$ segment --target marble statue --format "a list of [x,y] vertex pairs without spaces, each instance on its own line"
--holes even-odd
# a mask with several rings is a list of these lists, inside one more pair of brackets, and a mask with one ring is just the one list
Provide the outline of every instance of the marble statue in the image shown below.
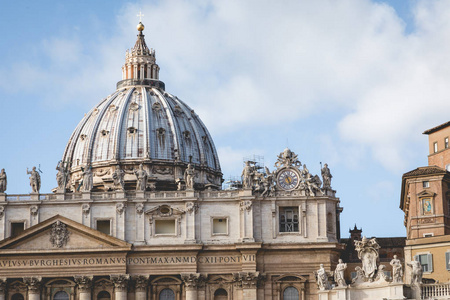
[[378,249],[381,247],[377,244],[375,237],[369,240],[364,236],[361,241],[355,241],[355,249],[358,253],[358,257],[362,262],[362,268],[364,275],[367,280],[372,282],[376,273],[377,269]]
[[69,173],[66,167],[64,167],[64,163],[61,161],[59,161],[56,167],[57,172],[56,177],[57,182],[58,186],[58,191],[60,191],[64,192],[66,187],[66,185],[69,179]]
[[401,262],[397,257],[397,255],[394,255],[393,259],[390,262],[391,267],[392,265],[392,274],[393,282],[396,283],[402,283],[403,281],[402,279],[403,275],[403,271]]
[[334,279],[338,287],[343,287],[347,286],[345,281],[344,274],[344,273],[347,268],[347,264],[342,262],[344,261],[341,258],[340,260],[339,258],[338,263],[334,272]]
[[93,188],[93,178],[92,167],[89,165],[87,165],[86,168],[82,169],[82,174],[83,178],[82,187],[84,192],[90,192]]
[[279,169],[283,166],[287,167],[294,166],[301,166],[301,162],[298,159],[298,155],[293,152],[288,148],[287,147],[284,151],[277,156],[277,162],[275,163],[275,167]]
[[365,278],[364,271],[360,268],[362,267],[357,266],[356,268],[355,266],[355,271],[356,275],[352,280],[352,284],[358,284],[363,283],[365,282]]
[[331,180],[332,176],[329,168],[327,163],[325,163],[323,168],[322,168],[321,172],[323,183],[323,187],[324,189],[329,188],[331,188]]
[[262,183],[262,185],[264,189],[261,195],[262,196],[268,195],[270,194],[273,182],[273,175],[266,166],[265,168],[266,174],[265,178],[264,175],[261,179]]
[[4,193],[6,191],[7,187],[7,176],[5,170],[6,169],[2,169],[0,173],[0,193]]
[[191,163],[189,163],[184,173],[184,178],[187,190],[193,190],[194,188],[194,184],[195,170]]
[[139,191],[145,191],[146,189],[148,173],[143,169],[143,165],[142,162],[139,166],[139,169],[134,171],[135,174],[137,179],[136,186],[136,190]]
[[302,180],[301,178],[302,188],[310,195],[315,195],[316,190],[317,191],[323,194],[323,193],[320,188],[321,182],[319,176],[316,175],[314,176],[311,175],[305,163],[303,166],[303,171],[302,169],[301,174]]
[[422,282],[422,278],[423,272],[421,264],[419,261],[414,260],[407,264],[411,269],[411,285],[420,285]]
[[112,176],[114,183],[114,187],[115,185],[116,189],[121,188],[119,189],[123,190],[125,189],[124,180],[124,171],[119,167],[121,166],[117,166]]
[[376,280],[379,282],[388,282],[389,278],[388,277],[385,273],[386,268],[385,265],[380,265],[378,268],[378,270]]
[[329,290],[330,288],[330,284],[328,280],[328,276],[326,271],[324,268],[323,264],[320,264],[320,266],[319,270],[316,271],[317,283],[320,290]]
[[252,188],[252,183],[253,169],[250,165],[250,161],[246,161],[245,164],[244,168],[241,175],[244,189],[248,189]]
[[30,176],[30,184],[33,193],[39,193],[39,192],[41,185],[41,179],[40,175],[37,170],[36,172],[36,167],[34,167],[33,166],[32,171],[29,171],[27,167],[27,174],[31,175]]

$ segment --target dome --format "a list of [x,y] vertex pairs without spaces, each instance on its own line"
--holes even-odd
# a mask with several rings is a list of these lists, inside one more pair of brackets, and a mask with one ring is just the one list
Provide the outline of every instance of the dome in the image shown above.
[[126,62],[122,69],[123,80],[118,82],[116,91],[102,100],[85,115],[72,134],[65,150],[62,160],[70,174],[67,189],[74,191],[79,190],[82,183],[83,172],[87,167],[93,171],[93,191],[107,191],[119,188],[112,175],[117,169],[124,175],[122,189],[131,190],[136,189],[137,177],[135,173],[141,163],[148,176],[147,190],[164,190],[183,189],[183,175],[190,162],[195,170],[194,184],[196,189],[211,188],[220,189],[222,177],[218,156],[212,139],[207,129],[194,110],[177,97],[165,91],[165,85],[159,78],[159,68],[155,61],[155,51],[147,47],[142,32],[140,30],[136,44],[126,55]]

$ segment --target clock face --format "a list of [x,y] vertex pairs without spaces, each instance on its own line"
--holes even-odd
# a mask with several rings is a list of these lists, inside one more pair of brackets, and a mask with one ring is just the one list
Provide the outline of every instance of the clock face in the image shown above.
[[287,190],[291,190],[297,187],[297,186],[299,182],[299,178],[297,173],[291,170],[283,170],[279,175],[277,180],[278,184],[282,189]]

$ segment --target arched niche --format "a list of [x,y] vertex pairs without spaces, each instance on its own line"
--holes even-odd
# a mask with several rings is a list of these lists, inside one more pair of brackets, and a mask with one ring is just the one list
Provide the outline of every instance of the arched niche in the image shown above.
[[218,288],[214,293],[214,300],[228,300],[228,293],[225,289],[221,288]]
[[298,293],[298,300],[305,300],[305,285],[308,279],[298,274],[283,274],[275,278],[273,282],[276,288],[275,289],[278,293],[278,299],[283,300],[290,300],[295,299],[296,294],[295,291],[299,292]]
[[109,295],[110,299],[114,299],[114,286],[111,280],[110,280],[106,278],[101,278],[97,280],[96,280],[93,285],[93,292],[92,299],[95,300],[101,299],[103,300],[107,300],[107,295]]
[[[75,286],[76,286],[75,282],[65,278],[57,278],[49,281],[44,285],[45,291],[45,298],[43,299],[50,300],[65,300],[63,299],[55,299],[55,295],[59,292],[64,292],[67,296],[67,300],[75,300]],[[61,293],[57,296],[62,298],[63,294]]]
[[182,282],[179,278],[171,276],[157,276],[150,281],[150,286],[152,297],[152,299],[159,300],[161,295],[161,292],[165,289],[169,289],[173,291],[175,298],[173,299],[177,300],[181,300],[181,292],[180,294]]
[[[22,300],[26,299],[27,293],[27,287],[25,283],[21,281],[17,280],[8,285],[8,289],[7,298],[9,300],[13,300],[13,296],[15,300]],[[20,296],[21,294],[22,298]]]
[[[231,295],[233,294],[233,276],[231,275],[212,275],[208,277],[207,285],[208,287],[207,292],[209,295],[209,299],[216,299],[216,296],[220,297],[217,299],[232,299]],[[227,296],[224,298],[223,291],[225,291]]]

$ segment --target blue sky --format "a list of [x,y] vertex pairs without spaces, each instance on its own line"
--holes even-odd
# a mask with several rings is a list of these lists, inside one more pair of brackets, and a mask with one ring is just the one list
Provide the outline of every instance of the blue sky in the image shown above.
[[25,194],[31,192],[25,168],[40,164],[42,172],[42,192],[48,192],[56,186],[55,169],[71,133],[86,112],[100,100],[114,91],[116,82],[120,80],[126,50],[135,44],[137,14],[142,8],[147,44],[156,50],[157,62],[161,68],[160,77],[167,89],[195,109],[210,130],[218,150],[225,179],[241,174],[243,156],[262,155],[267,166],[272,169],[277,155],[288,145],[312,173],[320,173],[320,162],[328,163],[333,175],[332,184],[344,208],[341,221],[343,237],[355,223],[369,236],[405,236],[402,211],[398,208],[402,173],[427,164],[427,137],[421,134],[424,130],[448,121],[450,86],[450,1],[371,1],[367,0],[319,1],[208,1],[169,0],[137,2],[113,1],[38,1],[2,2],[0,13],[1,42],[0,57],[0,168],[5,168],[8,175],[8,194]]

